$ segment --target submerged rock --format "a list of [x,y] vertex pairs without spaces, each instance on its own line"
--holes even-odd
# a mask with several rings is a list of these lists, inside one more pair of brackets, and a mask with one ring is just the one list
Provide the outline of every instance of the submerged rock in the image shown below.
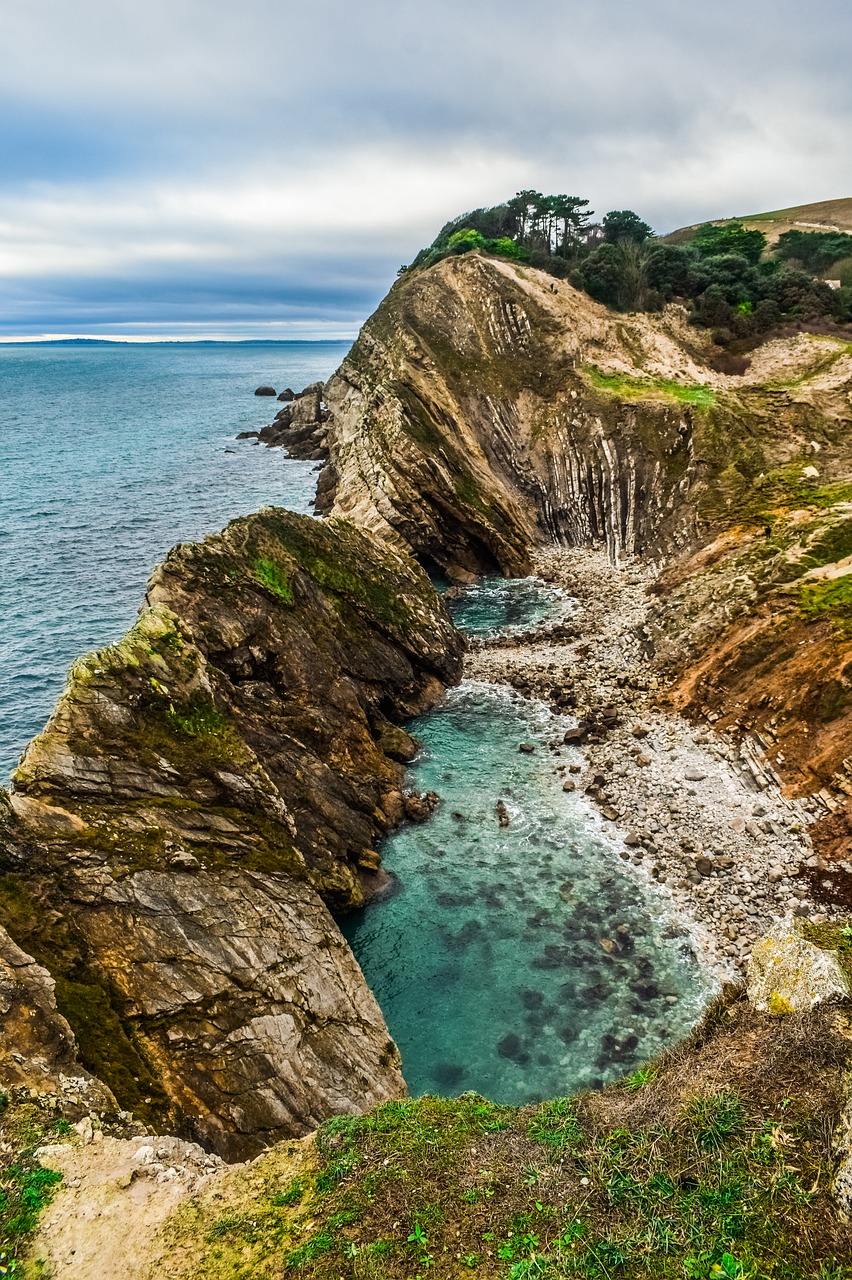
[[499,1055],[523,1066],[530,1061],[530,1056],[519,1036],[515,1033],[509,1033],[497,1043],[497,1050]]

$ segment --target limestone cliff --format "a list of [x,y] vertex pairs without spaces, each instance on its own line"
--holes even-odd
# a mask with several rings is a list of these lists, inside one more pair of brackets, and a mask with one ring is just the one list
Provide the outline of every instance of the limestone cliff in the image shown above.
[[759,733],[781,774],[801,793],[852,785],[848,742],[852,725],[849,574],[852,472],[852,343],[803,331],[764,343],[740,377],[716,372],[712,345],[676,305],[659,314],[615,314],[566,284],[531,268],[474,252],[400,277],[325,390],[322,430],[330,454],[318,487],[323,509],[349,516],[454,576],[489,569],[523,574],[531,547],[539,543],[605,546],[612,558],[635,554],[663,568],[657,623],[646,639],[677,705]]
[[77,1032],[84,1059],[133,1111],[197,1137],[230,1159],[248,1156],[276,1137],[306,1132],[331,1113],[359,1110],[404,1092],[395,1045],[329,910],[359,905],[383,883],[375,842],[403,817],[402,766],[415,744],[394,722],[427,708],[460,673],[461,643],[422,570],[343,521],[322,522],[271,509],[233,523],[220,535],[174,550],[150,580],[147,609],[120,644],[80,660],[44,733],[30,745],[14,777],[11,820],[4,842],[0,913],[12,936],[55,975],[59,1008]]
[[719,374],[708,365],[708,340],[686,324],[683,310],[673,306],[660,315],[617,315],[550,275],[500,259],[471,253],[401,277],[361,334],[335,377],[327,385],[329,463],[319,483],[324,507],[392,537],[451,571],[495,568],[510,574],[524,571],[529,547],[536,542],[607,545],[612,555],[635,553],[662,560],[697,541],[740,498],[739,485],[792,458],[816,435],[837,437],[849,419],[850,364],[838,343],[754,363],[754,373],[740,379]]

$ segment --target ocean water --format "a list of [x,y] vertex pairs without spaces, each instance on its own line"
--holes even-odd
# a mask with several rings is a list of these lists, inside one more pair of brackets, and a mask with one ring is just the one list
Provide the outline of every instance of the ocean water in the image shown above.
[[219,530],[230,519],[272,503],[307,512],[315,491],[315,464],[288,460],[281,451],[234,440],[236,432],[262,427],[280,405],[252,394],[261,383],[298,390],[309,383],[329,378],[349,346],[348,343],[72,345],[0,346],[0,536],[2,633],[0,647],[0,782],[4,782],[27,741],[42,728],[63,685],[68,666],[80,653],[116,640],[135,619],[151,569],[173,544]]
[[[471,1088],[498,1102],[521,1103],[592,1087],[627,1072],[682,1035],[696,1021],[713,987],[681,929],[667,916],[654,892],[618,856],[618,848],[583,795],[562,792],[563,775],[553,770],[581,759],[578,750],[562,746],[558,757],[547,747],[568,725],[541,704],[524,700],[498,687],[468,682],[448,693],[443,707],[411,725],[422,747],[411,778],[417,789],[438,791],[442,803],[428,824],[404,827],[383,844],[385,867],[399,878],[400,892],[344,921],[344,930],[402,1053],[404,1076],[412,1094],[454,1094]],[[502,799],[511,817],[508,827],[500,828],[495,805]],[[521,741],[535,745],[532,755],[518,752]]]
[[507,579],[487,574],[472,585],[451,591],[446,599],[447,608],[456,626],[472,636],[486,636],[497,632],[508,634],[519,632],[544,624],[552,624],[565,620],[573,610],[573,601],[568,593],[535,576],[519,579]]

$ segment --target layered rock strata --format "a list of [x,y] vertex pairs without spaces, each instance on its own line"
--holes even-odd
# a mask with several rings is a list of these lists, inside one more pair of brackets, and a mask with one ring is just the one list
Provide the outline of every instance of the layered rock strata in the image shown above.
[[76,662],[66,690],[43,734],[30,745],[16,773],[0,883],[0,911],[11,935],[54,973],[60,1009],[77,1030],[84,1061],[112,1086],[120,1101],[148,1119],[177,1127],[230,1159],[251,1155],[274,1138],[309,1131],[330,1113],[360,1110],[404,1091],[398,1056],[383,1019],[330,912],[360,905],[384,883],[376,841],[404,816],[403,767],[416,745],[395,722],[425,710],[460,673],[461,641],[418,566],[342,521],[322,522],[269,508],[198,544],[177,547],[154,574],[140,621],[119,644]]
[[821,793],[829,811],[820,839],[827,852],[848,851],[852,826],[852,760],[848,746],[852,725],[852,524],[852,345],[837,336],[800,333],[766,342],[752,354],[746,374],[731,377],[714,370],[712,341],[675,305],[658,314],[613,314],[567,284],[526,266],[481,254],[467,254],[400,277],[316,402],[316,426],[329,453],[317,487],[319,509],[347,516],[461,581],[483,570],[523,575],[535,547],[553,543],[604,550],[616,564],[637,557],[662,574],[653,588],[658,600],[642,639],[677,708],[756,738],[780,778],[800,795]]
[[709,364],[711,345],[675,306],[658,315],[619,315],[538,270],[474,253],[402,276],[365,327],[323,395],[331,418],[323,424],[330,456],[319,483],[319,505],[409,546],[424,562],[435,561],[453,575],[493,568],[510,575],[528,571],[530,548],[539,543],[604,546],[613,559],[634,554],[660,562],[695,545],[742,508],[754,477],[794,458],[811,441],[836,456],[849,420],[849,371],[838,341],[811,351],[806,342],[756,360],[746,379],[719,375]]

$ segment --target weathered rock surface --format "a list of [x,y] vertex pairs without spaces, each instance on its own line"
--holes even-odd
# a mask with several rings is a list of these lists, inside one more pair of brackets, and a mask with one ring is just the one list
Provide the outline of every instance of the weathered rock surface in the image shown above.
[[44,733],[30,745],[16,774],[0,872],[0,916],[14,938],[55,975],[59,1006],[77,1032],[84,1061],[113,1087],[122,1104],[154,1122],[177,1125],[231,1159],[253,1154],[275,1137],[305,1132],[331,1113],[358,1110],[404,1091],[397,1054],[384,1020],[328,910],[356,907],[384,882],[374,843],[404,817],[403,764],[414,744],[393,722],[425,710],[460,673],[462,644],[421,569],[342,521],[321,522],[269,508],[196,545],[177,547],[151,578],[146,611],[121,643],[80,660]]
[[777,1015],[807,1011],[820,1004],[848,1001],[852,993],[836,952],[822,949],[806,939],[795,919],[790,917],[777,923],[753,948],[747,971],[748,998],[757,1010]]
[[55,984],[49,973],[16,945],[5,930],[0,927],[0,1085],[5,1093],[19,1087],[39,1094],[52,1093],[66,1118],[77,1119],[93,1110],[118,1112],[118,1105],[109,1090],[80,1064],[74,1034],[67,1021],[58,1011],[55,998]]
[[[324,383],[310,384],[297,395],[289,390],[277,398],[287,402],[287,406],[276,414],[274,420],[257,433],[258,439],[269,447],[284,447],[291,457],[307,460],[326,460],[328,456],[328,437],[330,414],[324,400]],[[240,433],[237,438],[245,438],[245,433]]]
[[[324,392],[331,415],[328,434],[330,461],[320,477],[320,505],[397,540],[452,572],[496,567],[507,574],[526,572],[530,546],[547,541],[606,547],[613,557],[637,553],[660,561],[697,544],[707,526],[727,518],[749,477],[789,459],[799,442],[805,447],[819,415],[830,432],[851,416],[842,385],[849,372],[838,366],[825,386],[811,387],[805,379],[768,394],[765,383],[780,376],[775,364],[754,360],[754,379],[729,378],[709,368],[707,340],[685,324],[683,311],[673,306],[661,315],[616,315],[576,290],[536,270],[491,257],[471,253],[401,277],[369,322]],[[808,356],[792,349],[783,353],[797,375]]]

